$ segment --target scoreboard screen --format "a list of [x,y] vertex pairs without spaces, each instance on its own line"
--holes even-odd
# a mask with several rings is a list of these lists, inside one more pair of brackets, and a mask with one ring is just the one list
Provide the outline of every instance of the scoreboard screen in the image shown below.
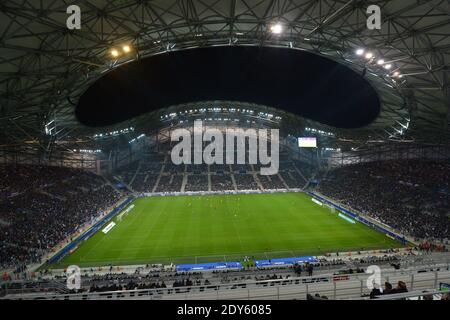
[[317,148],[317,141],[316,137],[301,137],[299,138],[298,139],[298,146],[301,148]]

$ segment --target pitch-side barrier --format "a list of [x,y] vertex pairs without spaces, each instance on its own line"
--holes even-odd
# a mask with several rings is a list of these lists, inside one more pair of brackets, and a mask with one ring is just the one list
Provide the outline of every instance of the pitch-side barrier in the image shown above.
[[[7,294],[4,299],[23,299],[80,300],[147,299],[152,300],[170,299],[175,300],[220,299],[238,300],[261,299],[306,299],[307,294],[325,296],[331,299],[363,299],[369,295],[371,291],[367,284],[371,273],[359,273],[355,274],[323,275],[308,277],[295,277],[287,279],[252,281],[245,281],[233,283],[183,287],[135,290],[93,293],[67,294],[44,293],[24,294]],[[382,270],[380,277],[381,284],[387,281],[395,286],[398,281],[404,281],[410,292],[438,290],[443,282],[445,284],[450,282],[450,271],[446,268],[421,269],[405,271],[394,271]]]

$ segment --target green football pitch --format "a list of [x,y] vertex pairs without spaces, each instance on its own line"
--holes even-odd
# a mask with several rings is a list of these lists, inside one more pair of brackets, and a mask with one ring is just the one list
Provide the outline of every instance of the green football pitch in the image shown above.
[[401,247],[400,243],[360,223],[353,224],[339,217],[328,208],[319,206],[311,201],[311,197],[301,193],[281,193],[273,194],[156,197],[135,199],[134,208],[120,220],[113,218],[116,225],[106,234],[100,231],[81,244],[79,248],[53,267],[61,267],[73,264],[83,267],[106,265],[124,265],[162,263],[167,264],[218,262],[225,261],[241,261],[246,256],[258,259],[310,255],[318,255],[330,252]]

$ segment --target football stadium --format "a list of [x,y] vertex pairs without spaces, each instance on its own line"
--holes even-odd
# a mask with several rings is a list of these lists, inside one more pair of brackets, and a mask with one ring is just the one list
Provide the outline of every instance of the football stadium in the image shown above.
[[450,2],[440,0],[419,1],[411,0],[370,1],[360,0],[102,0],[76,1],[4,0],[0,6],[0,300],[450,300]]

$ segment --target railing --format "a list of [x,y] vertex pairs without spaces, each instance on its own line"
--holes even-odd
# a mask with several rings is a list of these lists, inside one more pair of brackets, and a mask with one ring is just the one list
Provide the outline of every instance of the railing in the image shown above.
[[[377,300],[425,300],[426,295],[427,296],[431,297],[431,299],[435,300],[439,300],[442,298],[443,292],[439,290],[435,289],[430,289],[428,290],[422,290],[410,292],[394,294],[390,294],[377,296],[372,299]],[[366,300],[371,299],[370,297],[364,297],[363,300]],[[362,300],[360,299],[349,299],[352,300]]]
[[[124,299],[180,299],[184,300],[199,299],[245,299],[306,299],[307,294],[317,294],[324,295],[331,299],[337,299],[360,298],[371,293],[367,285],[367,279],[371,274],[361,273],[357,274],[327,275],[321,275],[314,277],[300,277],[285,279],[254,281],[243,281],[238,283],[205,285],[201,286],[121,291],[90,293],[68,294],[43,293],[33,294],[8,293],[6,299],[54,299],[58,300],[65,299],[83,300]],[[450,283],[450,267],[446,266],[434,266],[433,271],[420,269],[405,271],[382,271],[381,276],[381,283],[390,282],[395,286],[398,281],[402,281],[406,283],[410,291],[437,289],[440,283]]]

